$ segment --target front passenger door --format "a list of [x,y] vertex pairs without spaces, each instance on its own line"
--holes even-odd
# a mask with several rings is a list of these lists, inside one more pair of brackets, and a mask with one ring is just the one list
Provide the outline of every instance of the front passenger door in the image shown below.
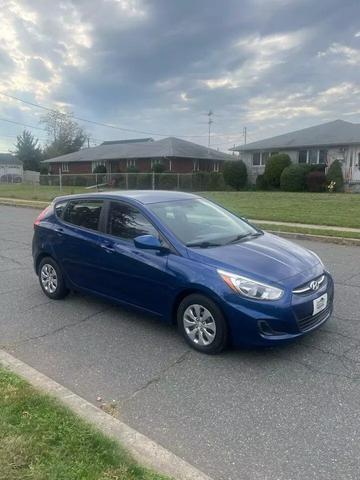
[[167,269],[168,254],[154,250],[145,250],[135,247],[134,238],[140,235],[150,234],[159,237],[159,233],[143,212],[139,209],[125,202],[111,201],[109,207],[104,245],[102,258],[103,268],[107,276],[105,289],[112,297],[125,302],[139,306],[150,311],[162,314],[167,311],[169,295],[172,289],[172,276]]

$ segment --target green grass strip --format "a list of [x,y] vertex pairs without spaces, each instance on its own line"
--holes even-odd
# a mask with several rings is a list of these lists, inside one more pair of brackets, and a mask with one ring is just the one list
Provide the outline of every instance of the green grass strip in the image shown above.
[[37,391],[19,377],[0,368],[0,480],[167,480],[163,476],[153,473],[141,467],[115,442],[107,438],[52,398]]

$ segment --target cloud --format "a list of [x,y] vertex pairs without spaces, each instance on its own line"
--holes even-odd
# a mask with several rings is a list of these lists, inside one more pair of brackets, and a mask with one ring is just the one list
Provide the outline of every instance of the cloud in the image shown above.
[[226,72],[221,77],[204,80],[204,82],[210,89],[221,88],[236,88],[254,82],[261,80],[269,71],[278,65],[285,62],[290,52],[299,47],[306,37],[305,32],[294,32],[270,35],[262,37],[260,36],[250,36],[242,39],[237,42],[234,47],[239,53],[244,60],[240,68]]
[[[345,63],[351,65],[360,65],[360,49],[354,48],[349,47],[349,46],[337,43],[333,43],[327,50],[319,52],[318,55],[320,58],[325,57],[330,57],[334,62],[341,63]],[[356,33],[355,37],[360,36],[360,31],[358,35]]]
[[[344,6],[336,0],[327,0],[325,10],[323,3],[310,0],[228,0],[224,3],[213,0],[184,0],[180,2],[165,0],[65,0],[59,2],[45,2],[41,0],[2,0],[0,39],[1,90],[36,103],[69,109],[81,117],[143,131],[181,136],[194,135],[193,140],[207,145],[207,126],[205,112],[215,110],[212,143],[225,150],[233,144],[241,142],[241,132],[246,124],[251,140],[343,116],[353,121],[360,121],[360,107],[358,70],[360,62],[358,12],[358,0],[348,0]],[[0,96],[0,116],[36,126],[43,112]],[[84,123],[90,134],[99,141],[125,137],[129,134]],[[21,128],[0,123],[0,150],[3,146],[1,135],[17,134]]]

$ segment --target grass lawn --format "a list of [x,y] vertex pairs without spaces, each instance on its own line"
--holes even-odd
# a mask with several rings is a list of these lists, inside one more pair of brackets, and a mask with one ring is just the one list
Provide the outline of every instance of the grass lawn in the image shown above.
[[325,230],[314,228],[300,227],[296,227],[284,225],[274,224],[262,224],[258,222],[254,222],[257,226],[263,230],[267,231],[278,232],[284,232],[317,235],[321,236],[338,237],[356,239],[360,239],[360,233],[357,232],[332,230]]
[[[360,228],[360,194],[297,193],[283,192],[265,192],[244,191],[240,192],[202,192],[203,195],[219,203],[232,211],[246,217],[253,219],[278,221],[324,225]],[[51,201],[54,197],[67,194],[86,192],[93,192],[82,187],[63,187],[61,193],[58,187],[18,184],[0,184],[0,197],[42,201]]]
[[152,473],[136,464],[119,445],[95,430],[53,399],[34,390],[29,384],[0,367],[0,480],[141,480],[166,480],[165,477]]
[[246,191],[244,192],[203,192],[203,195],[226,207],[230,210],[245,217],[254,219],[278,221],[336,226],[360,228],[360,194],[301,193],[279,192],[264,192]]
[[86,192],[91,192],[94,190],[87,190],[83,187],[62,187],[61,192],[59,187],[51,186],[45,186],[25,184],[0,184],[0,197],[15,198],[20,199],[42,201],[50,201],[58,196]]

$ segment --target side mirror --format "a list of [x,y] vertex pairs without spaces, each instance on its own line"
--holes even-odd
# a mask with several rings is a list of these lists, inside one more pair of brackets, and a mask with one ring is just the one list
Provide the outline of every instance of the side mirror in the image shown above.
[[140,235],[134,239],[134,243],[137,248],[144,249],[162,250],[164,248],[161,244],[160,240],[152,235]]

